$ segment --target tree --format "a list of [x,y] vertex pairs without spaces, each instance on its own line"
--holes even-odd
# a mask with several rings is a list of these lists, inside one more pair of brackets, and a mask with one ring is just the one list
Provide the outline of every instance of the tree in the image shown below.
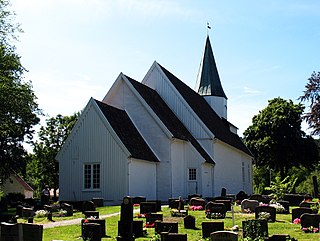
[[[318,156],[317,147],[312,137],[306,138],[305,134],[301,129],[301,118],[304,108],[302,104],[294,104],[291,100],[287,101],[278,97],[268,101],[268,106],[253,117],[251,125],[244,131],[244,141],[255,157],[255,164],[259,167],[265,167],[276,171],[280,171],[281,179],[285,177],[287,172],[290,167],[302,164],[309,167],[318,161]],[[309,153],[312,153],[312,158],[308,157]]]
[[316,73],[317,72],[313,72],[310,78],[308,79],[309,81],[305,87],[304,95],[300,96],[299,99],[303,102],[308,102],[310,103],[309,108],[311,110],[303,115],[303,119],[306,120],[309,126],[312,130],[311,134],[314,135],[319,135],[320,133],[320,72]]
[[26,152],[23,146],[23,143],[32,139],[32,134],[34,133],[33,126],[39,123],[39,117],[40,111],[36,102],[36,97],[34,93],[30,82],[25,82],[23,76],[25,70],[20,61],[20,57],[15,52],[15,47],[11,43],[12,39],[17,39],[16,32],[20,32],[19,25],[12,23],[14,13],[8,11],[9,1],[0,0],[0,181],[6,180],[9,175],[13,172],[19,172],[25,165]]
[[[31,159],[28,163],[27,168],[27,172],[29,180],[35,185],[38,192],[46,185],[53,187],[55,191],[57,190],[59,182],[59,168],[58,163],[55,158],[60,149],[71,131],[80,113],[76,113],[71,116],[67,116],[57,115],[56,117],[52,117],[46,120],[46,126],[42,126],[38,132],[39,140],[35,142],[33,146],[33,150],[34,154],[31,155]],[[54,192],[55,197],[56,196],[56,192]]]

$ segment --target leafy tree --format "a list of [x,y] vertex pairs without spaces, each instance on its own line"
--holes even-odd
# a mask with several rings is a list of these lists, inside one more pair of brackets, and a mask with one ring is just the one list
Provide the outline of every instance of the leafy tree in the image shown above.
[[17,39],[16,33],[21,31],[17,25],[12,23],[14,14],[6,9],[9,5],[9,1],[0,0],[0,181],[6,180],[9,175],[14,171],[19,172],[25,165],[26,152],[23,146],[23,142],[32,140],[33,126],[38,124],[40,111],[36,102],[36,97],[32,89],[31,83],[24,81],[23,76],[25,70],[20,61],[20,57],[15,52],[15,47],[11,43],[12,39]]
[[[310,167],[314,163],[318,161],[317,147],[311,137],[306,138],[305,134],[301,129],[301,117],[304,107],[300,104],[294,104],[291,100],[287,101],[278,97],[268,101],[268,106],[252,118],[252,125],[247,128],[244,133],[244,141],[255,157],[255,164],[259,167],[265,167],[270,168],[276,171],[280,171],[281,178],[285,177],[287,172],[290,167],[302,164]],[[309,152],[313,153],[312,158],[308,158]],[[304,151],[308,148],[308,152]]]
[[304,114],[303,119],[306,120],[309,126],[312,131],[311,135],[319,135],[320,133],[320,72],[316,73],[317,72],[313,72],[310,78],[308,79],[309,81],[305,87],[304,95],[300,96],[299,99],[303,102],[309,102],[309,107],[310,111]]
[[[46,120],[46,126],[42,126],[38,132],[39,140],[35,142],[33,146],[33,150],[34,154],[31,155],[31,159],[28,163],[27,168],[27,172],[29,180],[35,185],[38,191],[42,190],[44,185],[48,185],[56,190],[59,185],[59,168],[58,163],[55,159],[56,156],[70,132],[80,113],[76,113],[71,116],[67,116],[57,115],[56,117],[52,117]],[[56,197],[56,191],[55,194]]]
[[271,183],[270,187],[266,187],[265,190],[269,190],[273,192],[271,194],[276,200],[280,200],[283,199],[285,194],[287,193],[291,193],[293,190],[295,186],[297,179],[298,178],[294,178],[294,179],[289,176],[285,177],[282,181],[280,177],[281,176],[276,176],[274,181],[271,181]]

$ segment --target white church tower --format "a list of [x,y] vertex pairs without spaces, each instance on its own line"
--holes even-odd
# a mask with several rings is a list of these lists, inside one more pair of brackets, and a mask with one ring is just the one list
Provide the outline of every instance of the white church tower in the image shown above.
[[202,60],[200,66],[197,78],[195,90],[200,95],[204,97],[211,107],[219,116],[221,118],[227,119],[227,98],[222,87],[219,76],[214,57],[213,52],[209,38],[209,36],[207,36],[205,48]]

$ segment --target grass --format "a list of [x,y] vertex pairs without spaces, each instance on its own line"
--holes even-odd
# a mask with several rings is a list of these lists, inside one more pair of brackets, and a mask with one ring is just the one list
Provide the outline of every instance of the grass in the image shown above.
[[[291,214],[277,214],[277,222],[268,224],[269,236],[273,234],[288,234],[296,239],[300,241],[320,241],[320,233],[305,233],[301,231],[301,225],[291,224]],[[165,221],[177,221],[179,224],[179,233],[186,233],[188,236],[188,240],[193,241],[205,240],[202,237],[201,223],[204,221],[209,221],[205,217],[204,211],[189,211],[189,214],[195,216],[196,220],[196,230],[183,229],[183,218],[175,217],[171,217],[169,208],[163,206],[162,211]],[[44,229],[43,240],[45,241],[58,240],[71,241],[82,240],[81,235],[81,227],[80,223],[77,225],[64,226],[53,228]],[[106,232],[108,237],[102,238],[102,241],[116,240],[118,229],[119,214],[115,216],[106,219]],[[234,215],[235,219],[235,225],[238,225],[241,229],[243,220],[247,220],[254,219],[254,214],[244,214],[240,212],[240,207],[235,207],[235,211]],[[211,219],[211,221],[224,221],[225,230],[231,229],[233,225],[232,220],[232,213],[228,212],[225,219]],[[121,207],[117,206],[113,206],[111,207],[107,207],[97,208],[101,215],[119,212]],[[137,238],[136,241],[144,241],[151,240],[154,235],[154,229],[149,228],[147,231],[147,236],[142,238]],[[71,218],[83,217],[82,213],[77,213]],[[242,237],[242,233],[240,229],[239,234],[239,241]],[[54,218],[55,222],[64,218]],[[36,219],[34,223],[38,223]],[[145,223],[145,219],[143,219]]]

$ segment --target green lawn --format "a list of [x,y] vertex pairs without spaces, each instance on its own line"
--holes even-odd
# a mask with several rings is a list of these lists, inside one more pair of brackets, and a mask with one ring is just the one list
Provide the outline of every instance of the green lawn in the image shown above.
[[[274,223],[268,223],[269,235],[276,234],[288,234],[300,241],[320,241],[320,233],[305,233],[300,230],[301,225],[291,224],[291,214],[277,214],[277,221]],[[183,218],[171,217],[169,208],[163,208],[162,211],[164,216],[164,220],[177,221],[179,224],[179,233],[187,233],[189,241],[197,241],[204,240],[202,237],[201,225],[202,221],[209,221],[205,217],[204,211],[189,211],[189,214],[196,217],[196,230],[192,230],[184,229],[183,224]],[[80,236],[81,234],[81,228],[80,223],[78,225],[74,225],[54,228],[44,229],[43,241],[60,240],[69,241],[82,240]],[[119,215],[117,215],[106,219],[106,232],[108,237],[103,238],[102,241],[111,240],[116,240],[117,232],[117,224],[119,219]],[[235,211],[234,215],[235,219],[235,225],[237,225],[241,228],[243,220],[247,220],[254,219],[254,214],[244,214],[240,212],[240,207],[235,207]],[[211,221],[224,221],[225,230],[231,229],[232,225],[232,213],[228,212],[225,219],[211,219]],[[119,206],[114,207],[104,207],[96,209],[100,212],[100,215],[111,213],[119,212],[120,208]],[[137,238],[136,241],[143,241],[150,240],[154,235],[154,230],[150,228],[151,229],[147,229],[147,236],[143,238]],[[73,218],[78,217],[84,216],[80,213],[76,213]],[[240,228],[239,235],[239,240],[241,240],[242,233]],[[54,218],[55,222],[63,218]],[[36,219],[34,223],[38,223]]]

